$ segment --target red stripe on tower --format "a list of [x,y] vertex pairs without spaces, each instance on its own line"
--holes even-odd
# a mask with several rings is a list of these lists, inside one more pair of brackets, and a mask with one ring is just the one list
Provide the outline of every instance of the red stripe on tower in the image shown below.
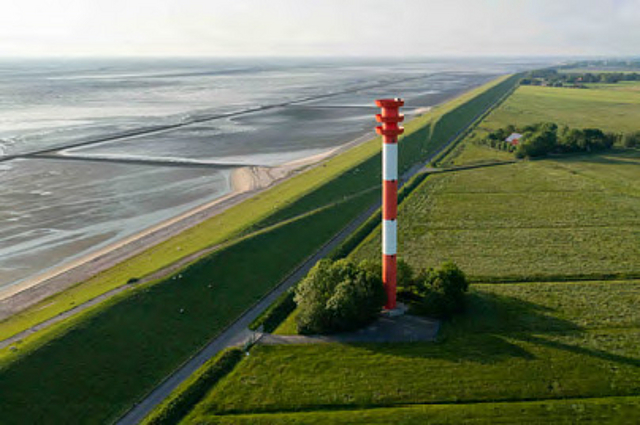
[[383,125],[376,127],[376,133],[383,136],[382,175],[383,179],[382,212],[382,220],[383,236],[382,241],[383,279],[387,300],[385,308],[391,310],[396,308],[397,268],[396,264],[397,248],[397,199],[398,177],[398,137],[405,130],[397,124],[405,118],[399,112],[399,108],[404,105],[404,100],[397,99],[384,99],[376,100],[376,105],[382,109],[381,114],[376,114],[376,120]]

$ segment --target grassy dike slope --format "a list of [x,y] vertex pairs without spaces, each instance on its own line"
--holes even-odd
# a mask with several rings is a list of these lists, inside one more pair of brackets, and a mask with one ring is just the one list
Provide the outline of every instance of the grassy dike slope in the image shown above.
[[[142,253],[36,305],[31,308],[0,323],[0,340],[7,338],[126,283],[130,278],[148,275],[202,249],[237,238],[250,232],[323,206],[378,183],[380,166],[380,139],[374,139],[339,155],[319,166],[293,177],[162,243],[152,247]],[[513,87],[515,78],[502,77],[461,96],[406,124],[406,130],[400,150],[401,165],[404,170],[434,151],[472,117],[492,103]]]
[[[123,294],[69,322],[53,327],[47,335],[26,343],[15,353],[5,351],[0,368],[0,405],[3,423],[92,423],[113,421],[165,377],[280,281],[286,274],[374,201],[379,193],[364,190],[361,194],[344,200],[346,187],[349,195],[377,184],[380,172],[379,141],[374,140],[326,163],[254,198],[241,213],[247,222],[236,227],[236,234],[263,228],[158,283],[145,285],[127,294]],[[416,161],[434,152],[459,130],[461,126],[493,103],[512,87],[515,78],[508,78],[472,92],[410,123],[401,150],[401,168],[406,169]],[[205,245],[207,232],[214,232],[217,227],[208,221],[190,232],[196,244]],[[286,205],[275,211],[279,219],[267,219],[267,214],[286,193],[291,194]],[[183,235],[178,244],[183,247],[192,240]],[[227,220],[240,221],[240,209],[237,216],[226,214]],[[352,163],[345,165],[346,158],[352,158]],[[280,223],[272,227],[264,227],[274,222]],[[262,218],[253,220],[253,213]]]

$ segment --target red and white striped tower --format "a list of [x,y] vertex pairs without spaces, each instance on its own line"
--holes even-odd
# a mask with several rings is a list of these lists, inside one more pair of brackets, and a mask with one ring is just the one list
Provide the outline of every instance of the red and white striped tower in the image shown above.
[[405,130],[397,124],[403,121],[404,116],[399,113],[399,108],[404,105],[404,100],[397,99],[384,99],[376,100],[376,105],[382,108],[381,114],[376,114],[376,120],[383,125],[376,127],[376,133],[383,136],[382,165],[383,188],[382,203],[382,228],[383,232],[382,239],[382,247],[383,281],[387,297],[386,310],[392,310],[396,308],[396,286],[397,272],[396,268],[397,244],[397,200],[398,178],[398,137]]

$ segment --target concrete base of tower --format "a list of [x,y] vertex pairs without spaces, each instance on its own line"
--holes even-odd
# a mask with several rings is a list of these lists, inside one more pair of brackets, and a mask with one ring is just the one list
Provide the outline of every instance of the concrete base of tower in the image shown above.
[[397,303],[396,308],[392,309],[383,309],[382,311],[382,315],[390,317],[395,317],[404,315],[408,311],[408,307],[405,304],[401,303]]

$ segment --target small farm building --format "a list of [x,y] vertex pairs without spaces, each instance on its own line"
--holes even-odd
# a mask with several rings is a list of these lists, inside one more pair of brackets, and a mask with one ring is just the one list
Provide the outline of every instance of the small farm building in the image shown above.
[[520,139],[522,138],[522,134],[517,133],[513,133],[504,140],[514,146],[519,144]]

